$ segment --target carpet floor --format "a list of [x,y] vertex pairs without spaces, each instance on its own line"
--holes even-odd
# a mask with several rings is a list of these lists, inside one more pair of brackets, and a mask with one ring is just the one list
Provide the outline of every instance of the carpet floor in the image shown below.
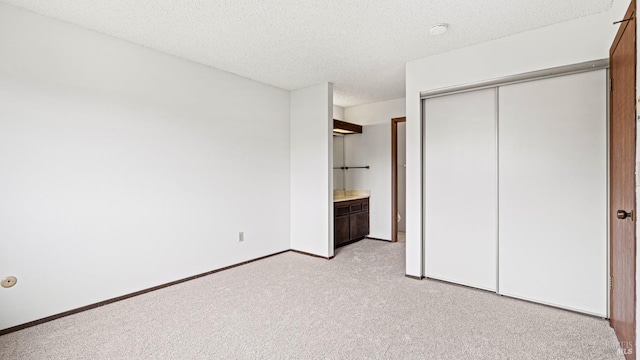
[[605,320],[500,296],[487,292],[430,280],[418,281],[404,277],[404,260],[405,244],[364,240],[337,250],[335,259],[329,261],[289,252],[184,283],[5,335],[0,337],[0,359],[493,359],[622,359],[614,333]]

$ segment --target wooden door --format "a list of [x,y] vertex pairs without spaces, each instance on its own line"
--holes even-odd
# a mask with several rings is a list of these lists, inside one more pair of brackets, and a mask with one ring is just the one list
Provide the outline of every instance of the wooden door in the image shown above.
[[[635,359],[635,263],[636,259],[635,230],[635,214],[636,210],[635,187],[636,115],[635,101],[636,79],[636,39],[635,0],[632,0],[624,19],[632,19],[621,23],[618,33],[610,49],[610,75],[612,83],[610,99],[610,157],[610,216],[611,228],[610,260],[612,283],[610,291],[610,322],[615,331],[627,359]],[[625,215],[634,212],[633,216]]]

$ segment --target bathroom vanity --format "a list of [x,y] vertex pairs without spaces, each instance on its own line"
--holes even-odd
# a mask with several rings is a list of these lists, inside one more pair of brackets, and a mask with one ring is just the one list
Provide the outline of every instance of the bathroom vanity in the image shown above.
[[348,190],[344,191],[334,191],[334,246],[335,248],[355,242],[364,239],[369,233],[369,191]]

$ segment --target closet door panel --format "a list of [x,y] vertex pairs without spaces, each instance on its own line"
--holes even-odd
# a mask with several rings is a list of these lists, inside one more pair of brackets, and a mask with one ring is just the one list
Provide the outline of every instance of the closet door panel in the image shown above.
[[497,212],[496,89],[486,89],[424,100],[425,178],[425,272],[428,277],[494,291],[496,290]]
[[601,316],[607,316],[607,157],[606,70],[601,70],[499,87],[499,293]]

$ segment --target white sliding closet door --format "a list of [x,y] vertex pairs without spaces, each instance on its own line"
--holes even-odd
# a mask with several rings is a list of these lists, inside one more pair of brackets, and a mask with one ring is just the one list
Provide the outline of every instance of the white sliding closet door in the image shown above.
[[489,290],[496,291],[497,212],[496,89],[485,89],[424,100],[425,142],[425,199],[426,203],[425,220],[425,272],[427,277],[448,281]]
[[607,155],[606,70],[588,72],[499,87],[499,293],[601,316],[607,316]]

